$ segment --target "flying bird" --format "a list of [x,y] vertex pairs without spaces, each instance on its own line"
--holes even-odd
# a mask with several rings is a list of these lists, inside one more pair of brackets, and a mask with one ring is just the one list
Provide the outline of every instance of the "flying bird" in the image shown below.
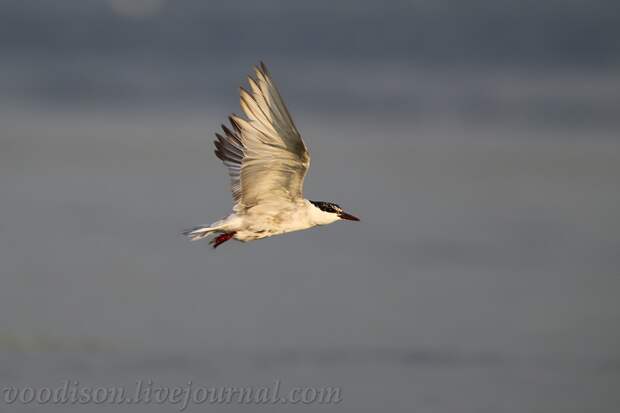
[[203,239],[212,233],[219,234],[209,242],[214,248],[231,239],[245,242],[332,223],[341,220],[360,221],[357,217],[343,211],[339,205],[331,202],[306,200],[303,196],[303,182],[310,164],[310,156],[306,146],[289,113],[265,65],[261,62],[255,69],[255,78],[248,76],[250,91],[240,87],[240,103],[247,120],[234,114],[229,117],[230,127],[222,125],[222,133],[216,133],[215,154],[227,166],[230,177],[233,202],[233,212],[225,218],[206,226],[198,226],[183,233],[193,241]]

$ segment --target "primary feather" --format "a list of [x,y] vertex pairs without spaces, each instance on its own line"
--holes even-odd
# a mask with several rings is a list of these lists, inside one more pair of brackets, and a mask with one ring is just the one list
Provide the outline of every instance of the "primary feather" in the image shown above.
[[303,197],[303,181],[310,164],[310,155],[281,97],[264,64],[262,62],[255,70],[256,79],[249,77],[251,92],[241,88],[240,101],[247,120],[235,115],[229,117],[232,129],[222,125],[224,135],[217,134],[216,147],[216,154],[228,168],[230,177],[235,211],[244,210],[265,202],[293,201]]

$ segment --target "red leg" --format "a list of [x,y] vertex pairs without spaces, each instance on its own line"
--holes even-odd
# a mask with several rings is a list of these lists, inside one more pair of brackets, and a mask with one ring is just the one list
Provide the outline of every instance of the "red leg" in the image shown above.
[[211,240],[210,243],[213,247],[214,249],[216,248],[223,243],[231,239],[235,235],[235,231],[230,233],[224,233],[219,235]]

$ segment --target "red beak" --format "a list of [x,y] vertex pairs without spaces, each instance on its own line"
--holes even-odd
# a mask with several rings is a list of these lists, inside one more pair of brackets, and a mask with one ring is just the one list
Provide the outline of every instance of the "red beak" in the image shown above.
[[340,219],[355,221],[360,221],[360,219],[350,214],[343,212],[339,213],[339,215]]

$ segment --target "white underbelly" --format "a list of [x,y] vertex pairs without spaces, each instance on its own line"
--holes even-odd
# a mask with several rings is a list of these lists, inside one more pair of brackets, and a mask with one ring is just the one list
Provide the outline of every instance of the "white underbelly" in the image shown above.
[[252,215],[245,217],[242,224],[235,234],[235,238],[241,241],[249,241],[301,230],[307,229],[313,226],[309,221],[303,211],[296,211],[292,213],[283,213],[276,215],[267,216],[263,215]]

